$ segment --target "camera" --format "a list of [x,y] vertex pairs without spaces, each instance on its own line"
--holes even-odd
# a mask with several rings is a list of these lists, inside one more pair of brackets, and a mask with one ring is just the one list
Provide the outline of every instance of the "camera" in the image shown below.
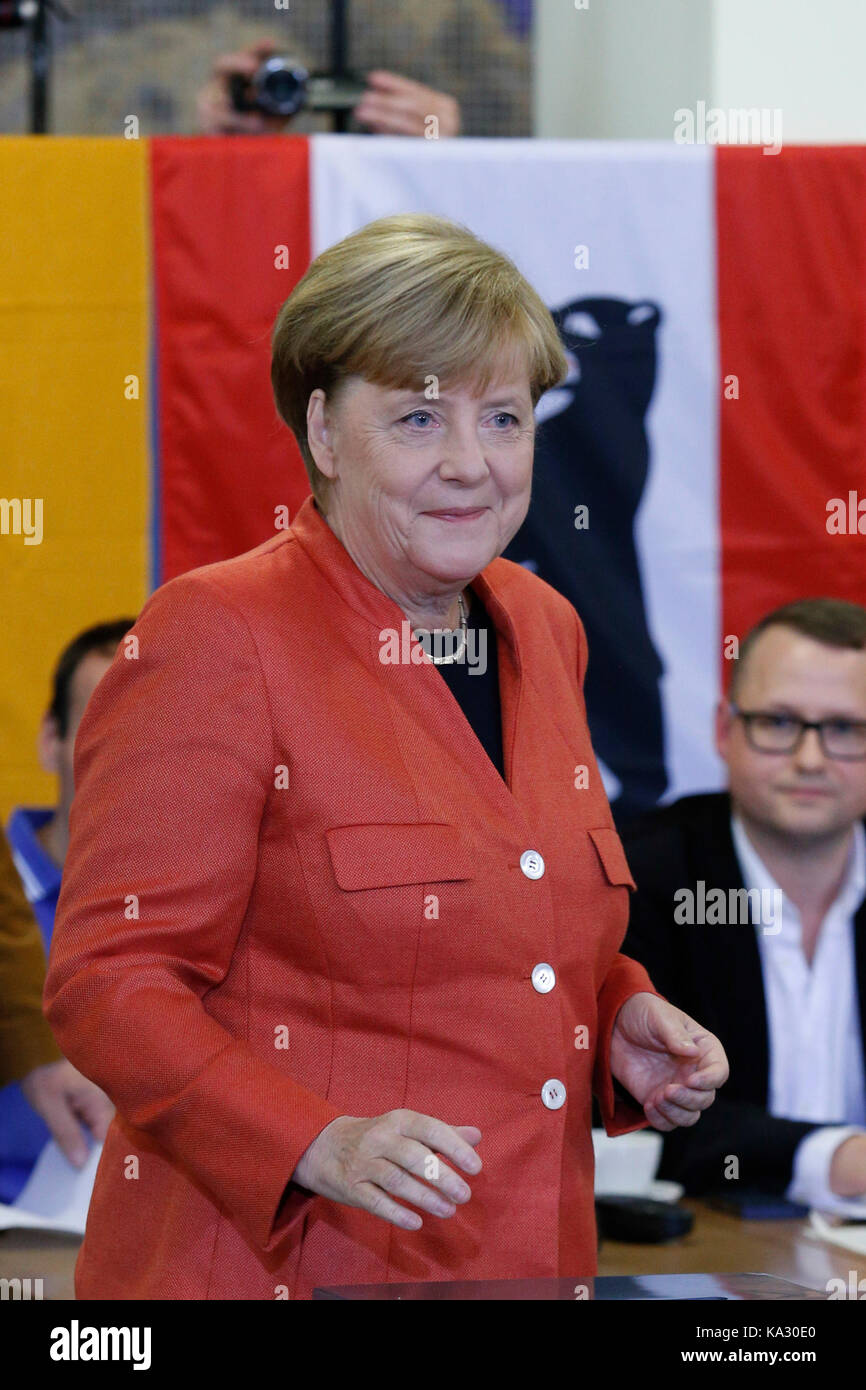
[[62,20],[69,20],[73,17],[60,0],[0,0],[0,29],[22,27],[26,25],[36,26],[45,22],[46,15],[49,11]]
[[327,74],[311,74],[303,64],[288,55],[273,55],[263,61],[250,80],[239,74],[232,75],[229,84],[231,101],[235,110],[242,112],[257,111],[269,115],[289,118],[302,109],[324,112],[349,111],[356,105],[367,86],[360,77],[354,74],[333,75]]
[[39,6],[36,0],[0,0],[0,28],[20,27],[35,20],[38,14]]

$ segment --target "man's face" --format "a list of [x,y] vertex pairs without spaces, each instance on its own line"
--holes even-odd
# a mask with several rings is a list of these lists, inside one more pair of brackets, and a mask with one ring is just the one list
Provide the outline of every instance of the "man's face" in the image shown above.
[[73,758],[75,737],[86,706],[97,685],[111,664],[112,657],[99,652],[90,652],[78,665],[72,677],[69,694],[68,726],[65,735],[61,737],[52,719],[45,719],[40,744],[43,768],[57,774],[60,780],[61,800],[66,794],[71,799],[73,788]]
[[[716,744],[719,753],[728,765],[730,789],[734,803],[757,824],[805,844],[838,834],[866,814],[866,761],[845,761],[825,756],[816,730],[808,730],[793,753],[758,752],[748,743],[744,723],[722,702],[717,709]],[[763,632],[748,655],[734,703],[742,710],[792,715],[811,721],[833,718],[866,721],[866,652],[829,647],[784,626],[772,625]]]

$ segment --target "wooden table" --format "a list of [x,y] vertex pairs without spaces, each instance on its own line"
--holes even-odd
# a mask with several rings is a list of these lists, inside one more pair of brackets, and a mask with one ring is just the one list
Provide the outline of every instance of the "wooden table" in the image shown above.
[[[857,1280],[866,1279],[866,1257],[810,1239],[804,1234],[808,1223],[802,1220],[748,1221],[711,1209],[701,1202],[686,1199],[683,1205],[696,1213],[695,1227],[688,1236],[663,1245],[637,1245],[605,1240],[599,1254],[599,1275],[701,1272],[761,1272],[775,1275],[824,1291],[830,1278],[842,1278],[847,1284],[851,1270],[855,1271]],[[43,1278],[43,1298],[53,1300],[74,1299],[74,1267],[80,1241],[77,1237],[23,1230],[0,1232],[0,1277]]]
[[809,1227],[808,1219],[788,1220],[746,1220],[714,1209],[695,1199],[685,1198],[681,1205],[695,1213],[695,1225],[689,1235],[666,1244],[640,1245],[605,1240],[599,1252],[599,1275],[702,1272],[755,1272],[771,1274],[824,1291],[830,1278],[841,1278],[848,1282],[850,1270],[856,1271],[857,1279],[866,1278],[866,1256],[809,1238],[805,1233]]
[[74,1300],[74,1267],[82,1237],[29,1229],[0,1230],[0,1278],[41,1278],[43,1282],[43,1299],[48,1300]]

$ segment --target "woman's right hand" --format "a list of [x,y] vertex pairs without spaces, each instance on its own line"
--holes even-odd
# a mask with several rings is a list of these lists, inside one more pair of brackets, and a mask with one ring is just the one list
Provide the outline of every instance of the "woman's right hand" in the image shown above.
[[457,1205],[469,1200],[472,1190],[438,1155],[450,1159],[466,1173],[477,1174],[483,1165],[473,1146],[480,1142],[481,1132],[476,1126],[453,1126],[432,1117],[407,1109],[396,1109],[371,1119],[341,1116],[330,1122],[306,1149],[292,1175],[293,1183],[339,1203],[360,1207],[399,1227],[414,1231],[423,1225],[421,1217],[393,1198],[398,1197],[440,1218],[455,1215]]

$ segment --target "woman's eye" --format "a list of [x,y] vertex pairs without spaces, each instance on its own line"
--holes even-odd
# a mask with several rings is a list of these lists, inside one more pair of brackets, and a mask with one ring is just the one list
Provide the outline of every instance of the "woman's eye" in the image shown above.
[[[430,412],[423,410],[416,410],[401,418],[401,424],[410,422],[418,424],[422,428],[426,428],[429,422],[433,422],[433,417]],[[499,412],[492,418],[496,425],[497,429],[501,432],[505,429],[519,424],[517,417],[509,412]]]

